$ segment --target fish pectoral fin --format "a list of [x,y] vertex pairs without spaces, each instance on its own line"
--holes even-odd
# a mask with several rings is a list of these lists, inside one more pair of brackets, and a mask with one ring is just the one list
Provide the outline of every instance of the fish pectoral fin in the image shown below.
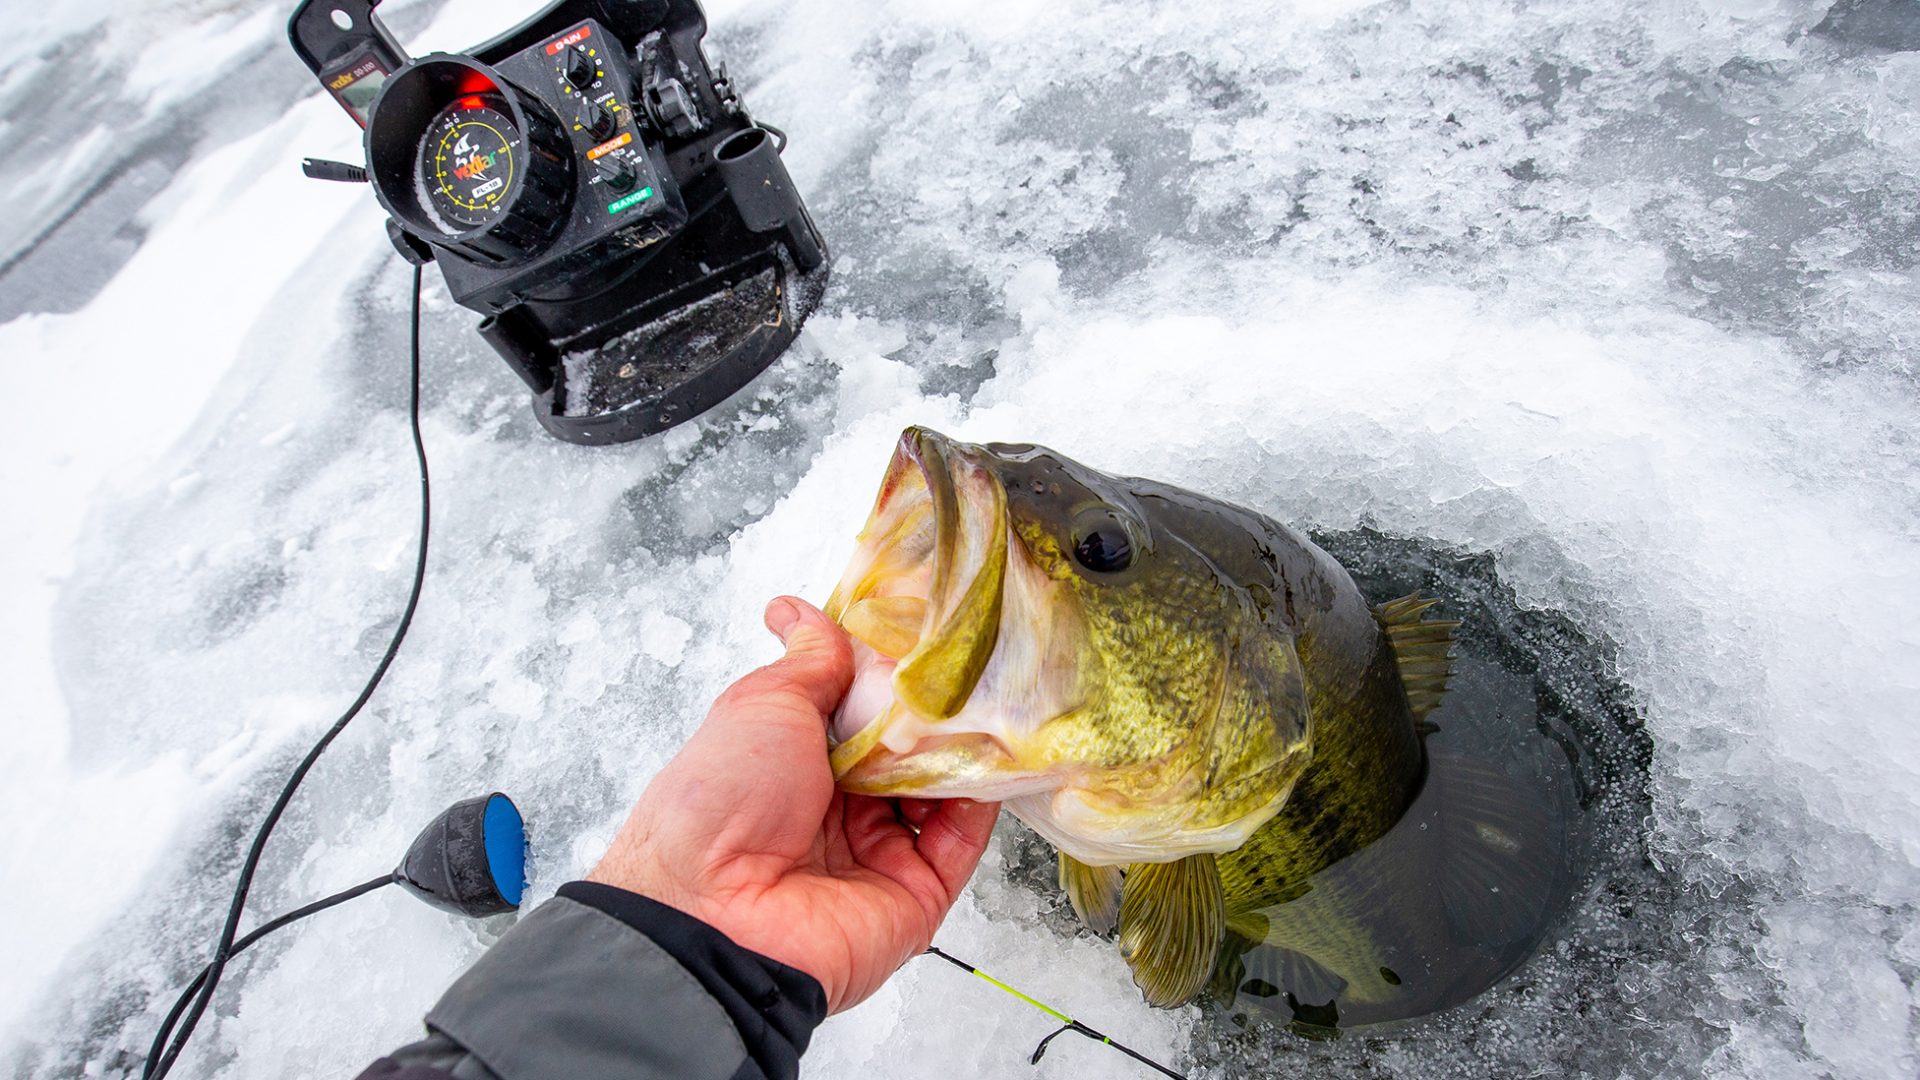
[[1092,866],[1082,863],[1063,852],[1058,852],[1059,882],[1075,911],[1086,926],[1098,933],[1105,933],[1115,928],[1119,918],[1123,876],[1118,866]]
[[1149,1005],[1170,1009],[1185,1004],[1205,988],[1226,932],[1225,900],[1214,855],[1201,853],[1169,863],[1136,864],[1127,870],[1119,915],[1119,947]]

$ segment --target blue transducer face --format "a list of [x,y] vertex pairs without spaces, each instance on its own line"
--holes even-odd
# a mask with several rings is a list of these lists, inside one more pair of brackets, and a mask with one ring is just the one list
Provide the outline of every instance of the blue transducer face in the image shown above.
[[526,837],[523,820],[513,801],[503,794],[495,793],[488,798],[483,819],[484,847],[488,866],[495,890],[507,904],[518,908],[525,890]]

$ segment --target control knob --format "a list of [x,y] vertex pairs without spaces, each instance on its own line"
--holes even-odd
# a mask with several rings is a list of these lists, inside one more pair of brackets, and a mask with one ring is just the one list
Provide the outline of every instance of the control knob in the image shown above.
[[563,55],[563,72],[565,79],[577,89],[584,91],[595,81],[597,75],[596,64],[578,46],[568,46]]
[[624,193],[633,187],[637,179],[635,172],[628,163],[616,155],[608,155],[597,162],[597,170],[603,183],[612,190]]
[[589,101],[584,103],[580,118],[583,128],[596,142],[610,138],[616,130],[616,118],[610,110],[595,102]]

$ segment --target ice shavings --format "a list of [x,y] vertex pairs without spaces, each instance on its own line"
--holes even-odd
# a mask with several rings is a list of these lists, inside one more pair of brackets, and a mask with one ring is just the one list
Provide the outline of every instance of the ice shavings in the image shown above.
[[[1010,867],[1022,847],[1006,830],[938,941],[999,977],[1197,1075],[1912,1076],[1920,966],[1920,746],[1909,718],[1920,666],[1913,327],[1920,142],[1915,57],[1817,31],[1829,5],[1779,0],[1487,3],[1065,4],[988,19],[922,0],[856,5],[711,4],[712,39],[756,111],[794,136],[786,159],[838,258],[835,286],[791,353],[729,403],[666,436],[615,449],[571,448],[539,432],[523,391],[428,274],[426,409],[437,496],[434,560],[419,621],[375,706],[314,774],[262,871],[257,917],[387,868],[413,831],[453,798],[499,788],[522,802],[535,837],[532,900],[590,867],[628,805],[731,677],[774,654],[759,607],[780,591],[822,598],[846,558],[900,426],[1052,443],[1092,465],[1180,482],[1320,530],[1364,525],[1486,553],[1515,596],[1603,641],[1652,738],[1649,865],[1587,893],[1568,936],[1481,1003],[1389,1038],[1314,1044],[1141,1004],[1110,944],[1075,935]],[[29,843],[0,862],[15,975],[0,1008],[17,1074],[122,1076],[210,939],[241,835],[295,754],[365,678],[404,595],[414,518],[403,414],[405,285],[364,191],[306,186],[291,166],[301,152],[351,156],[351,124],[317,96],[252,140],[201,160],[150,213],[148,245],[83,312],[0,326],[0,355],[57,365],[82,413],[23,409],[6,432],[6,500],[37,515],[0,521],[19,754],[0,763],[0,813]],[[497,934],[385,896],[332,912],[243,960],[179,1076],[347,1075],[406,1039],[447,978]],[[955,970],[912,964],[871,1003],[827,1024],[805,1062],[809,1076],[1017,1075],[1047,1019]],[[1060,1042],[1036,1076],[1138,1076],[1136,1065],[1095,1044]],[[459,49],[515,11],[452,7],[416,44]],[[272,203],[301,206],[289,245],[231,260]]]

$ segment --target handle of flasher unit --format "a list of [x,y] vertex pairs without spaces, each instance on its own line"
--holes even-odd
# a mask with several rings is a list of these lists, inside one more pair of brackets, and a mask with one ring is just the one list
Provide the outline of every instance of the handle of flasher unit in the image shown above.
[[781,232],[796,265],[803,272],[811,271],[824,261],[824,249],[780,155],[786,141],[783,133],[762,125],[742,129],[726,139],[714,151],[714,162],[745,225],[755,233]]

